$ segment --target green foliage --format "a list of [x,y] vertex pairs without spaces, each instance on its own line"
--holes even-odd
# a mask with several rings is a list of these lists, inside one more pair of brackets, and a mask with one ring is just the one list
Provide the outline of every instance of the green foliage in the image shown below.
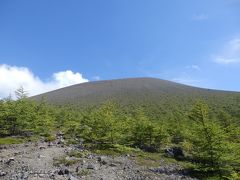
[[81,177],[84,176],[86,176],[92,173],[91,172],[89,169],[81,169],[78,173],[77,171],[77,175]]
[[19,135],[25,132],[30,131],[34,127],[31,127],[33,119],[35,118],[34,106],[32,102],[27,100],[28,99],[20,99],[16,101],[10,100],[12,99],[7,99],[2,103],[1,108],[1,113],[0,117],[2,122],[2,126],[0,132],[3,135]]
[[170,134],[168,133],[166,124],[163,120],[161,123],[153,121],[147,116],[142,107],[137,107],[134,111],[133,116],[131,116],[128,120],[128,130],[130,133],[127,140],[130,145],[136,147],[147,150],[148,151],[159,151],[161,147],[163,147],[169,142]]
[[52,135],[47,135],[45,138],[46,143],[47,142],[50,142],[56,140],[56,137]]
[[26,98],[26,92],[21,88],[15,92],[18,99],[14,101],[10,98],[5,99],[0,102],[0,120],[1,124],[0,129],[0,136],[20,135],[25,136],[30,135],[35,133],[38,134],[42,133],[50,132],[53,127],[54,117],[50,112],[51,110],[49,106],[44,102],[37,103]]
[[132,141],[133,145],[134,146],[138,147],[143,148],[147,146],[150,147],[152,146],[154,133],[155,128],[153,124],[144,113],[142,109],[140,108],[136,110],[134,118],[132,121],[131,139],[130,140]]
[[192,153],[195,160],[199,164],[198,169],[199,171],[218,173],[221,178],[223,174],[231,172],[232,168],[233,168],[232,164],[234,161],[234,154],[233,143],[228,140],[229,134],[225,131],[226,129],[221,126],[219,122],[210,118],[209,115],[209,109],[206,104],[202,102],[197,102],[192,112],[189,117],[192,121],[192,132],[191,141],[193,145],[193,151]]
[[84,113],[82,123],[83,125],[81,129],[82,133],[82,135],[87,141],[99,144],[104,144],[108,143],[112,144],[117,143],[117,141],[121,138],[120,135],[120,125],[121,121],[118,121],[116,114],[116,106],[113,102],[107,101],[101,107],[94,109],[93,108],[90,112]]
[[69,152],[68,151],[68,156],[72,157],[81,158],[86,156],[90,153],[86,151],[79,151],[73,150]]
[[15,91],[15,95],[18,100],[25,99],[26,99],[28,95],[27,91],[24,90],[22,86],[20,88]]
[[24,139],[20,138],[16,138],[7,137],[3,138],[0,138],[0,145],[5,145],[16,144],[20,144],[24,142]]
[[[21,88],[16,91],[17,100],[13,100],[9,98],[0,101],[0,138],[0,144],[11,144],[24,142],[22,138],[10,138],[10,136],[21,136],[19,137],[31,136],[35,137],[44,136],[46,141],[51,141],[55,140],[55,133],[59,131],[63,132],[67,143],[77,144],[82,143],[82,145],[88,148],[92,148],[96,153],[101,154],[119,155],[124,154],[137,154],[139,157],[139,162],[148,164],[154,166],[159,162],[149,157],[158,159],[163,157],[157,157],[162,150],[166,147],[177,146],[182,148],[186,157],[186,161],[191,160],[193,167],[201,174],[216,174],[222,178],[235,179],[240,171],[240,124],[239,120],[240,116],[235,110],[223,108],[213,105],[209,109],[209,106],[201,101],[197,102],[190,113],[188,108],[178,107],[171,105],[176,102],[165,102],[163,106],[156,104],[133,104],[126,106],[118,104],[114,101],[107,101],[98,106],[91,106],[83,108],[68,105],[59,107],[48,105],[45,98],[38,102],[33,101],[26,97],[26,92]],[[64,164],[69,166],[77,162],[75,158],[84,157],[83,153],[74,151],[67,154],[74,159],[63,157],[54,161],[56,165]],[[146,152],[159,152],[150,154]],[[235,103],[236,109],[238,107]]]

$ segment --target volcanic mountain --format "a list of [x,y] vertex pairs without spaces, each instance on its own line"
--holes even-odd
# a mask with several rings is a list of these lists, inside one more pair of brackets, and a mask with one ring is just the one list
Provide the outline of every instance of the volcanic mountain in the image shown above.
[[126,105],[133,104],[138,105],[142,104],[146,106],[150,105],[166,107],[181,106],[181,107],[190,105],[195,101],[199,99],[206,101],[209,104],[214,104],[214,106],[228,107],[236,105],[240,100],[240,93],[227,91],[215,90],[194,87],[181,84],[165,80],[158,79],[154,78],[130,78],[126,79],[111,80],[90,82],[70,86],[56,90],[32,97],[31,98],[35,100],[40,101],[43,97],[51,104],[60,105],[64,105],[66,104],[82,106],[89,105],[96,105],[105,101],[109,100],[113,100],[125,106]]

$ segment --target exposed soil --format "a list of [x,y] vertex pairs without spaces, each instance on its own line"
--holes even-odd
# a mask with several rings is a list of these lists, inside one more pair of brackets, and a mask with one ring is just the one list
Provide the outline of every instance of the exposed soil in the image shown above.
[[[163,179],[176,180],[181,179],[192,180],[193,178],[183,175],[178,171],[179,167],[177,165],[165,166],[160,166],[157,168],[153,168],[139,165],[130,157],[126,155],[117,157],[98,155],[91,153],[83,157],[79,158],[69,156],[69,151],[84,151],[72,146],[65,146],[57,144],[50,144],[43,142],[38,142],[34,143],[31,142],[17,145],[0,146],[0,179],[7,180],[29,179],[30,180],[46,180],[50,179],[65,180],[75,180],[79,179],[94,180],[98,179],[104,180],[108,180],[139,179],[137,180],[147,179],[151,180],[156,179]],[[65,160],[61,165],[61,159],[65,159],[70,164],[64,165]]]

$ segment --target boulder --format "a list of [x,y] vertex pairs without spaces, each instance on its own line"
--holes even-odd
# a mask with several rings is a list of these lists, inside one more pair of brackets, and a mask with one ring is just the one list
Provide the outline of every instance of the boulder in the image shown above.
[[60,169],[59,168],[58,175],[62,175],[69,174],[70,173],[68,169],[64,167]]
[[52,142],[48,142],[48,147],[52,147],[54,144]]
[[57,142],[58,145],[66,143],[64,142],[66,141],[62,138],[60,138]]
[[171,147],[173,148],[169,148],[165,149],[165,155],[169,157],[172,157],[178,160],[183,160],[185,156],[184,155],[183,151],[181,147]]
[[98,157],[97,159],[100,164],[100,165],[104,165],[108,164],[107,158],[103,157]]
[[42,150],[47,148],[43,146],[40,146],[39,149]]
[[114,163],[112,163],[108,166],[114,167],[118,166]]
[[79,179],[71,175],[70,174],[68,180],[79,180]]
[[55,174],[51,172],[50,174],[49,172],[49,178],[51,179],[55,179]]
[[91,154],[90,154],[85,157],[88,159],[93,159],[95,157]]
[[40,174],[38,175],[40,178],[44,178],[45,176],[45,174]]
[[88,164],[87,169],[96,170],[96,166],[92,164]]
[[59,136],[63,136],[64,134],[64,133],[60,131],[55,135]]
[[0,177],[8,175],[7,174],[7,173],[3,171],[0,171]]
[[14,157],[12,157],[10,158],[6,161],[7,166],[8,165],[12,164],[10,163],[14,161],[15,161]]

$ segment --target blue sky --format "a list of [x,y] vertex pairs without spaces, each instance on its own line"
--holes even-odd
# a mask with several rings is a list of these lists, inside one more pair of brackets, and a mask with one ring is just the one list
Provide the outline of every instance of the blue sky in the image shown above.
[[[6,86],[6,79],[18,85],[20,80],[16,80],[14,73],[22,70],[31,76],[32,80],[36,80],[42,83],[56,83],[56,74],[62,72],[68,72],[69,77],[71,76],[80,78],[90,81],[131,77],[153,77],[171,80],[200,87],[240,91],[240,0],[180,0],[90,0],[72,0],[68,1],[62,0],[35,0],[13,1],[0,0],[0,71],[0,86]],[[9,89],[2,89],[6,94]],[[9,79],[10,75],[14,79]]]

